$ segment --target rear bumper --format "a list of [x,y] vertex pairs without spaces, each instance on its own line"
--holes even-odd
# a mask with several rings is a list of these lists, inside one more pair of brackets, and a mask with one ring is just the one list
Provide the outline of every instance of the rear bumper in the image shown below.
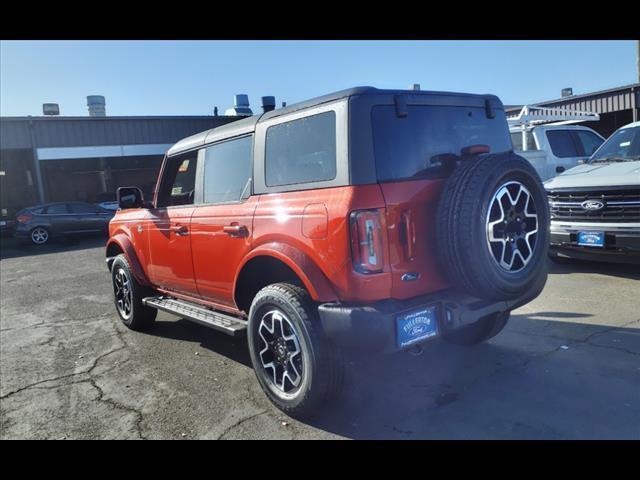
[[537,297],[542,290],[546,281],[546,271],[532,290],[518,299],[507,301],[490,301],[482,300],[452,289],[442,291],[406,300],[386,300],[367,305],[332,303],[321,304],[318,309],[321,323],[326,336],[337,345],[347,348],[390,353],[400,350],[397,340],[396,319],[399,315],[434,306],[436,307],[437,336],[473,323],[489,315],[512,310],[525,304]]
[[[640,224],[635,223],[610,225],[604,224],[568,224],[557,222],[551,222],[549,255],[579,259],[628,263],[640,263]],[[589,231],[605,231],[605,247],[578,246],[577,241],[578,231]]]

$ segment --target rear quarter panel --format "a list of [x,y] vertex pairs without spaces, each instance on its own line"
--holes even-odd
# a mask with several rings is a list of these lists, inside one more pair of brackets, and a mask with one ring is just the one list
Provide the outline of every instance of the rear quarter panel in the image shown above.
[[371,185],[338,187],[294,192],[276,193],[262,195],[254,216],[254,247],[275,242],[288,244],[302,252],[314,262],[331,283],[339,299],[346,301],[372,301],[389,297],[391,290],[391,273],[387,266],[382,273],[370,275],[359,274],[353,270],[349,230],[349,215],[351,211],[361,209],[384,208],[384,201],[379,184]]

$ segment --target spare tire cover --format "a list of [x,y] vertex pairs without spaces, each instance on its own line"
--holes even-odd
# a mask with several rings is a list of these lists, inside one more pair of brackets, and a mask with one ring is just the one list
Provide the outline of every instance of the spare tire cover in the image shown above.
[[445,182],[438,206],[437,217],[437,245],[439,261],[443,272],[456,287],[475,297],[493,300],[511,300],[527,294],[547,271],[548,232],[549,214],[546,194],[538,174],[527,160],[511,152],[479,156],[464,161]]

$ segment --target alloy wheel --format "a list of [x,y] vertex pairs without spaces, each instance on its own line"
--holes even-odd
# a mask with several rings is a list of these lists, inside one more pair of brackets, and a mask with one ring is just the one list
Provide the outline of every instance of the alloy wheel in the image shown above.
[[263,315],[258,326],[259,358],[267,379],[280,394],[291,395],[300,387],[304,373],[303,357],[299,339],[291,321],[280,310],[271,310]]
[[43,244],[47,242],[49,237],[48,231],[44,228],[40,227],[36,227],[38,228],[33,229],[31,233],[31,239],[34,244],[39,244],[37,245]]
[[123,268],[118,268],[114,276],[114,293],[116,300],[117,309],[123,318],[127,319],[131,316],[132,308],[132,294],[131,285],[128,276]]
[[489,205],[489,210],[486,222],[487,242],[494,261],[504,270],[510,273],[516,273],[525,268],[533,256],[539,226],[539,222],[535,203],[529,191],[521,182],[512,181],[504,184],[498,188]]

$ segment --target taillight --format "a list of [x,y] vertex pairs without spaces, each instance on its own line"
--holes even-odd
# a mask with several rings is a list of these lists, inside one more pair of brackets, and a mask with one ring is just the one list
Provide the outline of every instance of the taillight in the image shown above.
[[381,272],[383,268],[383,235],[380,217],[382,212],[378,209],[362,210],[352,212],[350,216],[351,243],[352,257],[354,269],[361,273],[367,274]]
[[16,217],[16,221],[23,224],[28,222],[29,221],[33,218],[33,216],[29,214],[21,214]]

